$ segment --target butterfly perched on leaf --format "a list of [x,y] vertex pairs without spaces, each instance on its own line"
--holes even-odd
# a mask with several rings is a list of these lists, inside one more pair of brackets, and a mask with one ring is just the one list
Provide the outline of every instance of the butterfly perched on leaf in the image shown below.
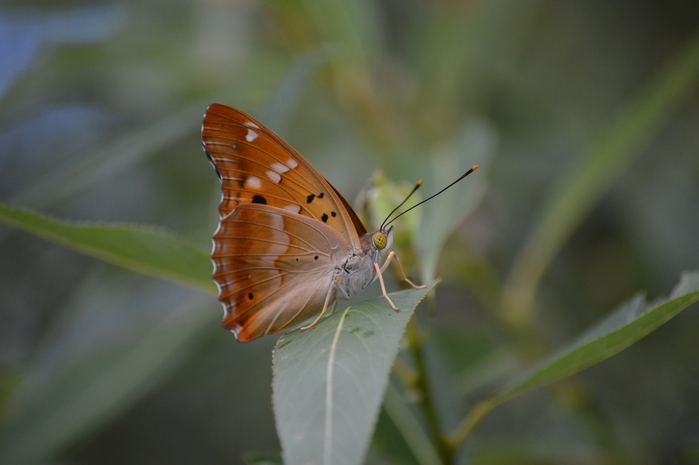
[[[349,299],[379,277],[384,296],[394,309],[398,310],[386,293],[382,273],[395,256],[390,250],[394,228],[382,225],[377,231],[368,232],[348,202],[307,160],[266,126],[240,110],[221,104],[211,104],[205,114],[202,127],[202,144],[221,181],[223,194],[219,209],[220,223],[213,237],[214,280],[219,287],[219,299],[225,308],[224,325],[242,342],[289,329],[317,314],[317,318],[303,329],[311,328],[340,299]],[[403,279],[416,288],[406,277],[396,257]]]

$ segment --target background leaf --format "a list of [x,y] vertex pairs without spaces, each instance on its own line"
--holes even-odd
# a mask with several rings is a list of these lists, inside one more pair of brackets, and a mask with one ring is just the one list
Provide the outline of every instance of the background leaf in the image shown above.
[[592,143],[588,151],[573,170],[556,185],[539,222],[513,263],[504,293],[503,310],[506,319],[516,325],[527,324],[534,316],[534,300],[536,289],[543,274],[573,232],[613,183],[662,129],[671,115],[681,105],[688,94],[694,91],[699,72],[699,33],[689,40],[685,50],[647,84],[646,88],[630,102]]
[[533,389],[572,375],[584,369],[609,358],[631,345],[674,317],[690,305],[699,300],[699,272],[685,272],[680,282],[668,299],[647,304],[642,295],[637,295],[614,311],[610,315],[588,330],[572,342],[529,370],[497,395],[475,406],[469,418],[457,435],[456,443],[461,443],[480,418],[497,405],[511,398]]
[[480,168],[456,185],[422,207],[422,220],[415,238],[415,246],[420,257],[421,275],[423,281],[430,282],[436,278],[437,261],[448,237],[480,203],[487,188],[488,166],[495,147],[495,136],[490,127],[484,121],[468,121],[454,140],[454,146],[443,147],[430,158],[431,164],[428,168],[430,192],[422,194],[426,197],[446,186],[476,164]]
[[192,357],[191,346],[193,340],[199,343],[203,337],[208,337],[216,326],[217,315],[213,312],[198,312],[199,307],[207,305],[210,300],[198,295],[169,312],[163,321],[124,344],[120,341],[93,351],[89,356],[75,360],[48,383],[32,393],[17,391],[21,407],[14,409],[4,421],[0,430],[0,463],[31,463],[47,459],[74,444],[76,440],[87,436],[169,377]]
[[683,275],[681,281],[668,299],[660,302],[647,303],[642,295],[638,295],[616,309],[606,318],[585,332],[576,340],[533,368],[518,381],[495,398],[497,402],[513,397],[529,390],[568,376],[614,355],[645,336],[674,317],[680,312],[699,299],[699,272],[688,272]]
[[325,319],[312,329],[305,331],[297,330],[279,337],[274,353],[273,401],[285,465],[320,463],[328,465],[349,465],[362,463],[369,444],[392,364],[407,323],[416,306],[434,286],[423,289],[412,289],[390,294],[392,300],[401,310],[396,313],[382,296],[346,308]]
[[215,286],[211,281],[212,265],[207,253],[164,231],[140,226],[132,226],[94,225],[82,223],[60,222],[27,210],[0,205],[0,219],[34,234],[89,255],[129,269],[153,276],[171,279],[197,288],[213,294],[217,293]]
[[[41,182],[22,185],[20,189],[15,190],[9,198],[10,203],[31,205],[35,208],[45,210],[83,193],[147,160],[169,145],[175,143],[188,136],[192,121],[201,118],[203,109],[212,101],[207,99],[195,102],[173,114],[167,115],[117,140],[89,150],[90,154],[77,163],[63,164],[41,178]],[[227,96],[221,96],[222,100]]]
[[416,416],[410,407],[410,402],[400,392],[394,383],[389,383],[385,396],[383,407],[387,415],[404,440],[406,450],[400,452],[406,453],[408,450],[418,464],[422,465],[439,464],[441,459],[422,423]]

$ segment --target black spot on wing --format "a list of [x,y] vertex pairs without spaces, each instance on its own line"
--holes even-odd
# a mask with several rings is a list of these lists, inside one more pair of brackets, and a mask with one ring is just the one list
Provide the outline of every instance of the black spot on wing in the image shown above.
[[248,295],[248,299],[250,300],[254,300],[254,296],[253,293],[249,293]]
[[263,204],[267,204],[266,198],[260,195],[254,195],[252,199],[252,203]]
[[322,199],[324,197],[324,193],[322,192],[318,195],[319,196],[317,197]]
[[332,211],[331,210],[331,215],[332,217],[336,217],[337,216],[336,212]]
[[314,200],[315,196],[315,194],[311,194],[307,196],[307,203],[309,204]]
[[321,219],[324,223],[327,222],[328,218],[329,218],[327,214],[324,213],[321,217]]

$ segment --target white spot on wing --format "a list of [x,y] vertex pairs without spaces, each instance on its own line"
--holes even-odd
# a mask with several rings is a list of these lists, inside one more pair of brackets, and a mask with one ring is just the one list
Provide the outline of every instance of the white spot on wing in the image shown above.
[[243,125],[247,127],[251,127],[253,128],[260,129],[259,126],[252,122],[248,121],[249,122],[244,122]]
[[289,167],[280,163],[275,163],[277,162],[273,163],[272,162],[271,166],[276,172],[281,173],[285,173],[289,171]]
[[266,174],[273,182],[278,183],[281,181],[281,177],[280,174],[274,171],[270,170],[266,171]]
[[248,177],[246,181],[245,182],[245,187],[249,189],[260,189],[261,187],[261,181],[259,178],[250,176],[252,177]]
[[252,129],[248,129],[248,132],[245,138],[246,138],[246,141],[251,142],[255,140],[258,136],[258,134],[254,131]]
[[299,213],[301,209],[302,208],[298,205],[294,204],[291,204],[284,207],[285,210],[295,213]]
[[296,168],[298,165],[298,164],[295,160],[291,159],[289,159],[286,163],[287,166],[292,169]]

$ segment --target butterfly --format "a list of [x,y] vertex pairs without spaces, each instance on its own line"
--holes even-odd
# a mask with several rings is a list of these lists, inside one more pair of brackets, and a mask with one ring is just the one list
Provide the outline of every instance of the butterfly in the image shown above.
[[392,248],[393,227],[382,227],[369,233],[348,202],[310,163],[273,131],[242,111],[229,106],[214,103],[207,108],[202,124],[202,145],[222,184],[222,198],[219,208],[220,222],[213,238],[212,260],[214,264],[213,278],[219,289],[219,298],[225,309],[223,324],[242,342],[290,329],[318,314],[314,321],[300,329],[305,330],[317,325],[332,303],[333,311],[339,299],[349,299],[378,278],[383,295],[394,310],[399,311],[387,294],[382,274],[394,259],[403,279],[414,288],[424,288],[408,280]]

